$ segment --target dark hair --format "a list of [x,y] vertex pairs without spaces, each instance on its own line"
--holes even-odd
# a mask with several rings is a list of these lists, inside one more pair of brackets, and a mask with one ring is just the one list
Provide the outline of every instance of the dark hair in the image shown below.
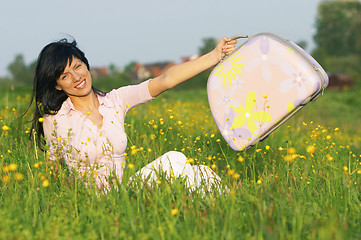
[[[34,117],[32,120],[32,127],[30,137],[36,132],[36,136],[39,148],[43,151],[43,146],[45,142],[43,139],[44,133],[42,123],[39,123],[39,118],[44,116],[44,114],[57,114],[63,103],[68,97],[64,91],[55,89],[57,81],[68,64],[70,66],[74,57],[79,59],[86,65],[89,71],[89,64],[83,52],[78,48],[75,40],[69,41],[65,38],[55,42],[51,43],[44,47],[40,53],[37,62],[34,78],[32,95],[30,104],[28,110],[35,99],[35,110]],[[99,95],[104,95],[106,94],[92,87],[94,92]]]

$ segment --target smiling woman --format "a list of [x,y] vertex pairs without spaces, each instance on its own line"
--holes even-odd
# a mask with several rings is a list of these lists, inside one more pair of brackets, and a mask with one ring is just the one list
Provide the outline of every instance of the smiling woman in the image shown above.
[[[112,185],[122,181],[125,159],[125,154],[127,139],[124,128],[124,119],[127,112],[132,108],[138,105],[149,101],[163,92],[185,81],[219,62],[224,54],[228,54],[234,50],[235,41],[224,37],[214,50],[195,60],[174,66],[158,77],[146,81],[137,85],[128,86],[113,90],[108,93],[103,93],[93,88],[88,62],[83,52],[76,47],[76,41],[70,42],[63,40],[49,44],[42,51],[39,56],[34,79],[33,97],[36,102],[36,109],[33,123],[32,134],[36,134],[41,149],[46,142],[48,148],[49,160],[58,164],[66,164],[70,171],[79,173],[87,179],[87,185],[94,183],[100,188],[109,189]],[[169,177],[180,177],[185,178],[187,186],[191,189],[197,188],[202,182],[206,182],[205,187],[209,190],[213,189],[219,185],[220,179],[212,170],[203,166],[192,166],[186,162],[186,157],[181,152],[168,152],[139,171],[131,180],[141,179],[141,181],[157,180],[155,172],[162,171]]]

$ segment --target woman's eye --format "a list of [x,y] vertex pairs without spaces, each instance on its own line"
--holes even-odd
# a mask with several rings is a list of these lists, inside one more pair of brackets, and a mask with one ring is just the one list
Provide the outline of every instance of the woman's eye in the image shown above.
[[76,65],[76,69],[80,68],[81,64],[77,64],[79,65]]
[[64,74],[61,79],[63,79],[63,80],[67,78],[68,75]]

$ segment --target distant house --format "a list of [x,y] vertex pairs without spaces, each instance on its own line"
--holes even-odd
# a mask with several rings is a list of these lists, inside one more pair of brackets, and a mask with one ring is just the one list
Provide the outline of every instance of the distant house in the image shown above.
[[177,64],[173,62],[162,62],[160,63],[145,64],[135,63],[133,69],[132,80],[133,82],[137,82],[154,77],[156,77],[160,75],[166,71],[166,70],[175,65]]
[[90,72],[93,78],[96,79],[100,77],[107,76],[108,74],[108,68],[106,67],[93,67],[95,68],[90,68]]
[[[135,63],[133,68],[133,72],[130,74],[132,82],[139,82],[143,80],[158,76],[165,72],[168,69],[176,64],[175,62],[171,62],[167,61],[169,62],[163,62],[148,64]],[[187,57],[182,57],[181,60],[182,63],[198,58],[200,56],[197,54]]]

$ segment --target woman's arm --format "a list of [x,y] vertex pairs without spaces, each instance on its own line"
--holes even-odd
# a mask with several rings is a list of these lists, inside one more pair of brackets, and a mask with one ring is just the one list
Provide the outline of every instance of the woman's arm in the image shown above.
[[179,84],[187,80],[211,67],[217,64],[222,58],[223,53],[227,55],[231,53],[235,49],[235,45],[238,41],[224,37],[217,45],[214,50],[194,60],[173,66],[161,75],[153,79],[151,79],[148,85],[149,91],[152,97],[156,97],[163,92],[174,87]]

